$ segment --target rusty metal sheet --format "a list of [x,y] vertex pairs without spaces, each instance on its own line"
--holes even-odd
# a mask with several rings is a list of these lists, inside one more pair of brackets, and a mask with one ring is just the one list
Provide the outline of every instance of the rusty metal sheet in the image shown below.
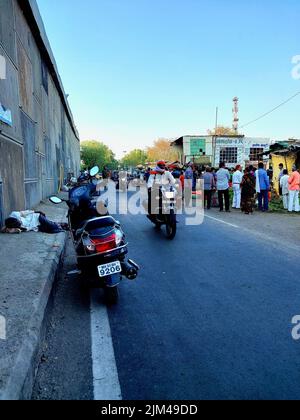
[[42,114],[42,108],[41,104],[37,101],[36,97],[34,97],[34,120],[36,124],[36,151],[42,154],[44,154],[45,153],[44,142],[43,125]]
[[12,210],[23,210],[25,207],[24,184],[23,155],[22,146],[12,142],[7,141],[6,139],[0,136],[0,176],[2,180],[3,206],[3,218],[7,217]]
[[43,87],[42,88],[42,113],[43,131],[44,135],[48,136],[49,138],[50,134],[50,126],[49,109],[49,105],[48,96]]
[[12,114],[12,127],[4,123],[0,122],[0,128],[4,133],[20,142],[22,141],[20,124],[19,105],[18,80],[18,74],[16,69],[11,62],[7,57],[2,47],[0,45],[0,54],[6,58],[6,80],[0,80],[0,101],[6,108],[11,110]]
[[43,86],[46,93],[48,94],[48,80],[49,74],[48,69],[46,64],[43,59],[41,62],[41,68],[42,82],[42,86]]
[[37,168],[36,145],[36,130],[35,123],[25,114],[21,111],[21,118],[22,134],[24,142],[24,151],[25,173],[25,179],[37,179]]
[[57,159],[56,158],[56,157],[52,151],[52,147],[51,142],[49,137],[45,136],[44,138],[45,148],[45,169],[46,179],[49,179],[53,177],[53,168],[52,161]]
[[[7,54],[16,65],[16,48],[14,26],[14,19],[13,4],[12,0],[0,0],[0,43],[4,48]],[[5,13],[1,12],[5,10]]]
[[18,65],[19,85],[20,101],[20,105],[26,114],[33,118],[33,83],[32,66],[24,48],[20,42],[17,42],[18,60]]
[[35,181],[25,182],[25,205],[26,209],[30,209],[35,207],[41,200],[40,194],[39,191],[39,184],[37,180]]
[[33,73],[33,93],[36,99],[41,103],[42,101],[41,93],[42,77],[42,69],[41,58],[39,50],[34,40],[35,39],[32,39],[30,51],[30,57],[32,65]]
[[15,25],[15,29],[18,41],[21,42],[21,43],[25,50],[27,55],[30,56],[30,50],[31,46],[32,38],[31,32],[29,26],[21,8],[18,6],[18,2],[15,2],[14,5]]
[[0,227],[1,229],[4,223],[3,210],[3,187],[2,180],[0,177]]

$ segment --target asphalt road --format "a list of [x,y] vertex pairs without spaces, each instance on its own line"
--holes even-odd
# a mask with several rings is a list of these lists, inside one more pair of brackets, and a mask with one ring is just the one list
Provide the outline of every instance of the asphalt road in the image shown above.
[[[243,229],[241,217],[236,227],[232,226],[233,215],[228,215],[231,224],[227,224],[226,216],[213,211],[201,226],[186,227],[182,216],[178,228],[178,235],[173,242],[167,241],[162,232],[157,232],[143,216],[119,216],[129,241],[130,255],[143,267],[137,282],[125,280],[120,289],[121,293],[119,306],[107,308],[119,383],[124,400],[149,400],[250,399],[300,399],[300,343],[292,339],[292,317],[300,313],[299,247],[282,236],[276,241],[251,229]],[[93,399],[93,354],[91,346],[91,321],[89,296],[81,292],[75,278],[66,278],[66,272],[73,268],[75,259],[71,244],[68,245],[65,267],[59,283],[53,316],[33,395],[33,399]],[[103,297],[100,290],[97,298],[99,306],[103,306]],[[98,358],[102,350],[100,345]],[[224,223],[214,219],[222,219]]]

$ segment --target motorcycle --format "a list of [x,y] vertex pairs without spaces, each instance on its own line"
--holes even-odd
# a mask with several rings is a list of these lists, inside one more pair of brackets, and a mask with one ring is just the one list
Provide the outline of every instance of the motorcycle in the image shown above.
[[[69,208],[68,217],[68,221],[72,238],[77,255],[77,260],[78,270],[72,273],[80,274],[83,285],[90,287],[101,288],[105,290],[106,298],[109,304],[115,304],[118,302],[119,294],[118,288],[124,275],[129,280],[136,280],[140,268],[133,260],[127,259],[128,251],[128,244],[120,223],[107,213],[99,217],[96,206],[98,205],[93,199],[96,188],[94,183],[92,182],[83,185],[79,185],[69,192],[69,200],[63,200],[54,196],[49,199],[54,204],[58,204],[65,201]],[[98,173],[98,168],[93,168],[89,174],[91,181]]]
[[[176,236],[177,230],[176,203],[176,189],[171,186],[169,190],[164,186],[160,186],[158,189],[159,196],[155,199],[156,206],[154,214],[148,215],[148,219],[159,229],[165,225],[166,229],[166,235],[169,240],[173,240]],[[149,201],[151,198],[151,194],[149,194]],[[152,190],[153,193],[156,190]]]
[[125,192],[129,189],[128,188],[129,183],[128,176],[127,172],[123,171],[120,171],[119,173],[118,180],[116,185],[116,189],[120,191],[121,192]]

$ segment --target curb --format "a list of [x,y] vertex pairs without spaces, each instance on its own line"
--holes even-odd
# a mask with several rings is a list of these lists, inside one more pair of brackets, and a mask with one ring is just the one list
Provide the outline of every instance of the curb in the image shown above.
[[45,265],[49,264],[48,271],[48,276],[44,281],[44,287],[36,300],[35,311],[31,316],[26,335],[20,347],[17,358],[4,390],[0,394],[0,400],[30,400],[32,394],[33,386],[39,362],[39,357],[41,353],[41,347],[46,335],[47,323],[52,307],[55,290],[54,286],[57,279],[57,274],[63,263],[63,259],[67,240],[67,233],[55,234],[55,241],[58,245],[56,251],[49,251],[48,257],[45,261]]

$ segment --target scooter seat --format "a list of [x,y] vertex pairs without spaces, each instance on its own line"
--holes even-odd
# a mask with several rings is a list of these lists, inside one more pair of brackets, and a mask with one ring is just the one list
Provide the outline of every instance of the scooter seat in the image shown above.
[[117,223],[115,219],[111,216],[104,216],[102,217],[96,218],[88,220],[82,223],[81,227],[77,230],[75,236],[78,237],[85,231],[89,232],[106,227],[112,227],[116,225],[117,225]]

